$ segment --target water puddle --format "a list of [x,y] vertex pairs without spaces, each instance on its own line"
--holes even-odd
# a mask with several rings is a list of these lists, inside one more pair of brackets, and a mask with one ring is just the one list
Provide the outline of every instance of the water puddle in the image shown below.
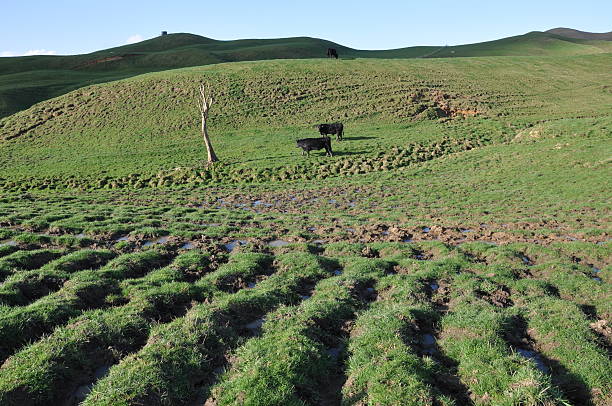
[[158,244],[164,244],[168,242],[169,238],[168,236],[164,236],[152,241],[149,241],[151,240],[145,242],[142,246],[146,247]]
[[430,285],[429,285],[432,291],[435,291],[439,289],[439,285],[436,283],[430,283]]
[[461,228],[458,230],[462,233],[470,233],[474,231],[471,229],[467,229]]
[[414,257],[415,259],[420,260],[427,260],[427,258],[424,254],[420,253],[419,254],[415,254]]
[[124,241],[127,241],[129,237],[127,236],[129,235],[125,235],[120,237],[114,240],[117,242]]
[[247,285],[247,289],[251,289],[256,287],[257,284],[254,282],[249,282]]
[[429,228],[431,227],[423,227],[422,229],[423,233],[429,233],[431,229]]
[[333,273],[334,275],[338,276],[342,274],[342,270],[341,270],[337,269],[339,270],[334,270]]
[[308,227],[307,230],[311,232],[313,232],[317,229],[314,227]]
[[593,277],[592,279],[597,282],[601,283],[602,281],[603,280],[599,277]]
[[311,298],[311,295],[299,295],[299,297],[303,300],[307,300]]
[[185,250],[190,250],[196,247],[195,246],[192,242],[188,242],[184,244],[180,247],[180,249]]
[[340,345],[340,346],[326,349],[326,353],[335,361],[339,358],[341,354],[344,349],[344,345]]
[[545,364],[541,356],[537,352],[521,348],[516,348],[518,353],[525,358],[532,360],[535,364],[538,370],[548,375],[550,372],[549,368]]
[[413,241],[411,238],[406,238],[401,241],[404,243],[409,243]]
[[86,234],[84,233],[80,233],[74,236],[77,238],[85,238],[86,236]]
[[16,246],[18,245],[16,241],[12,240],[5,240],[0,242],[0,246]]
[[521,259],[525,265],[530,266],[534,265],[533,264],[533,263],[527,256],[523,255],[522,257],[521,255]]
[[265,320],[264,318],[259,318],[249,323],[244,325],[244,328],[248,330],[253,334],[256,335],[260,332]]
[[594,266],[592,266],[592,271],[595,273],[600,273],[601,271],[600,269]]
[[94,371],[94,379],[91,383],[79,386],[70,396],[69,400],[66,404],[81,404],[86,398],[89,394],[93,388],[95,383],[100,379],[106,376],[110,370],[110,366],[103,366]]
[[233,251],[236,247],[246,245],[248,242],[244,240],[234,240],[224,245],[225,249],[229,252]]
[[313,244],[320,245],[325,244],[325,240],[316,240],[312,241]]
[[274,240],[270,242],[267,244],[271,247],[281,247],[289,245],[290,243],[286,241],[280,240]]
[[268,203],[261,200],[257,200],[252,203],[253,206],[257,207],[261,206],[268,207],[274,206],[270,203]]
[[436,354],[437,353],[436,344],[436,338],[431,334],[424,334],[421,338],[420,342],[423,352],[423,354],[432,356]]

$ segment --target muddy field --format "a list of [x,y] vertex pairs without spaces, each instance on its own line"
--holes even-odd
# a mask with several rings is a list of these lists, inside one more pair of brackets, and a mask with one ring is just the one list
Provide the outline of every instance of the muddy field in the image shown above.
[[[423,59],[408,60],[274,61],[226,64],[155,73],[79,89],[0,121],[0,405],[122,405],[340,405],[525,406],[574,405],[607,406],[612,404],[611,315],[610,127],[609,54],[581,56]],[[214,83],[218,98],[210,119],[211,138],[221,162],[207,166],[194,95],[202,78]],[[294,140],[317,135],[314,123],[343,121],[345,140],[333,142],[333,158],[316,152],[302,158]]]
[[[610,278],[610,242],[579,240],[575,237],[552,239],[543,244],[507,238],[483,225],[473,228],[446,229],[439,226],[405,229],[377,225],[347,230],[351,238],[322,236],[342,235],[326,228],[304,230],[309,234],[274,238],[231,233],[237,223],[198,221],[197,227],[223,230],[226,236],[155,233],[155,215],[148,214],[149,227],[119,230],[121,224],[103,216],[51,218],[53,226],[37,232],[26,231],[36,217],[2,228],[0,247],[0,358],[0,401],[3,405],[234,404],[315,404],[323,405],[408,404],[466,405],[473,404],[610,404],[611,377]],[[71,220],[94,228],[97,223],[115,226],[114,232],[65,232]],[[215,213],[217,209],[187,208],[187,213]],[[173,222],[194,221],[174,213]],[[251,208],[273,207],[254,201]],[[281,232],[271,223],[267,231]]]

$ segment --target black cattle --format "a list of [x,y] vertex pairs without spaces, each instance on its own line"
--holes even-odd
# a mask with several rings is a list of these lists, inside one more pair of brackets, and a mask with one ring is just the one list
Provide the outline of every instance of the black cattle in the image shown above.
[[308,138],[297,140],[297,147],[303,149],[302,156],[305,152],[308,156],[311,150],[315,150],[326,149],[326,156],[333,156],[331,145],[331,141],[330,137],[324,137],[320,138]]
[[336,49],[334,48],[328,48],[327,51],[327,56],[328,58],[335,57],[333,58],[338,59],[338,54]]
[[343,125],[344,124],[336,122],[338,123],[324,124],[319,124],[314,126],[316,127],[322,136],[327,135],[334,134],[337,136],[337,140],[341,142],[343,135]]

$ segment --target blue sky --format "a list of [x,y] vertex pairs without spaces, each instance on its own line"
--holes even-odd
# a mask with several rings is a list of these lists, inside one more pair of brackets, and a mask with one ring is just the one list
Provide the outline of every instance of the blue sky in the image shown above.
[[0,26],[0,56],[32,54],[70,54],[90,52],[157,36],[163,29],[172,32],[187,32],[223,40],[243,38],[273,38],[295,36],[308,36],[326,39],[358,49],[385,49],[419,45],[452,45],[484,41],[562,26],[595,32],[612,32],[612,0],[598,1],[569,1],[563,0],[465,1],[390,1],[386,0],[352,1],[269,1],[151,0],[147,1],[115,0],[2,0],[0,4],[2,19]]

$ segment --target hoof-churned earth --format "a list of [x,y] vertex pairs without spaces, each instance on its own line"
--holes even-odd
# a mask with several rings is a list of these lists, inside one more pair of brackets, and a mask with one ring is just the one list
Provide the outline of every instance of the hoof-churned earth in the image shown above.
[[[611,405],[612,230],[610,224],[612,125],[612,53],[599,54],[422,59],[286,60],[232,63],[158,72],[79,89],[0,119],[0,405],[42,405]],[[216,96],[207,127],[220,162],[207,166],[195,96],[200,80],[209,82]],[[295,147],[297,139],[319,136],[314,124],[343,122],[343,141],[332,140],[333,158],[315,150],[307,158]]]

